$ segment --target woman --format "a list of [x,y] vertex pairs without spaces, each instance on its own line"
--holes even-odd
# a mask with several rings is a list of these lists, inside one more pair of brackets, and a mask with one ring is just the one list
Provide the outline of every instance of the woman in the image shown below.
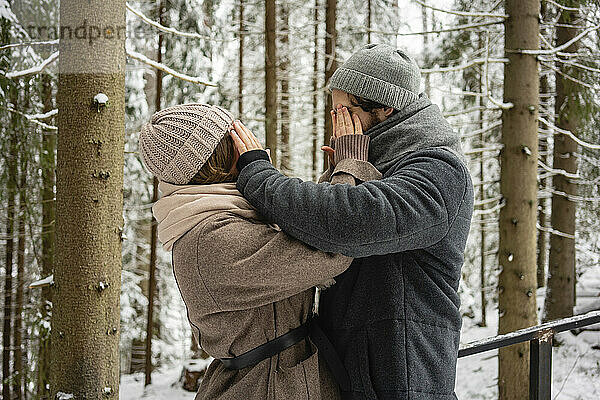
[[[215,358],[206,372],[195,399],[339,399],[338,388],[329,370],[320,362],[316,346],[301,332],[312,313],[315,286],[327,286],[350,265],[352,259],[343,255],[321,252],[294,239],[260,216],[236,189],[237,163],[240,154],[251,148],[263,161],[270,160],[252,133],[239,121],[234,121],[229,112],[217,106],[202,104],[185,104],[158,111],[142,129],[139,141],[144,166],[160,180],[159,189],[162,196],[152,207],[158,223],[158,235],[166,251],[172,250],[173,269],[195,335],[206,352]],[[354,184],[382,177],[367,160],[369,138],[363,134],[360,120],[343,107],[331,114],[335,127],[331,148],[323,147],[329,154],[330,166],[319,182]],[[263,359],[246,360],[247,354],[258,354],[256,348],[283,342],[282,337],[287,339],[282,351]]]

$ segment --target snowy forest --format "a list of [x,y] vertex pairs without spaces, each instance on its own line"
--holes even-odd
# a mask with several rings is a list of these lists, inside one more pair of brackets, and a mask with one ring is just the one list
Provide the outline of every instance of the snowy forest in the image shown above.
[[[286,175],[316,182],[328,165],[321,146],[330,142],[332,100],[327,85],[335,69],[360,47],[369,43],[386,43],[408,52],[421,67],[421,88],[460,135],[474,187],[475,204],[459,289],[462,320],[461,345],[561,319],[600,311],[600,3],[596,0],[369,0],[363,1],[299,0],[103,0],[0,0],[0,277],[2,321],[2,399],[193,399],[211,358],[195,341],[173,273],[171,254],[160,246],[151,207],[159,198],[158,181],[144,169],[138,149],[139,131],[155,112],[169,106],[194,102],[220,105],[245,123],[270,152],[273,165]],[[528,399],[530,387],[530,351],[528,341],[458,359],[455,391],[459,399]],[[600,399],[600,323],[557,333],[552,342],[552,399]]]

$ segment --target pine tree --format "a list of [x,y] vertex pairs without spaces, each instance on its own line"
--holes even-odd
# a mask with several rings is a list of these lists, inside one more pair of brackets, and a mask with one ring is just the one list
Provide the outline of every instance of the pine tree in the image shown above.
[[[53,274],[54,267],[55,231],[55,197],[56,137],[56,133],[43,128],[42,133],[42,142],[40,158],[41,170],[41,205],[42,209],[41,256],[41,276],[45,278]],[[48,327],[50,323],[52,303],[52,287],[46,286],[41,288],[40,311],[40,335],[39,339],[36,394],[38,399],[48,398],[49,394],[50,342],[50,331]],[[43,112],[47,113],[54,109],[52,90],[52,78],[47,72],[41,75],[41,94],[43,105]],[[49,123],[52,124],[52,118]]]
[[[552,320],[572,316],[575,303],[575,246],[576,214],[577,204],[572,198],[577,195],[577,184],[569,177],[560,173],[553,176],[552,181],[553,187],[551,219],[552,232],[550,236],[549,268],[544,320]],[[580,86],[567,77],[576,76],[575,68],[561,63],[555,75],[556,89],[555,105],[556,125],[559,129],[566,130],[576,134],[579,130],[581,110],[579,106]],[[553,159],[553,168],[574,176],[577,172],[577,159],[578,145],[573,139],[559,130],[554,136]],[[562,45],[570,41],[580,33],[577,24],[581,23],[578,12],[571,9],[580,6],[580,0],[566,0],[561,3],[569,9],[560,9],[556,32],[556,46]],[[577,53],[580,42],[575,42],[564,50],[569,53]]]
[[[326,27],[325,48],[325,79],[324,79],[326,87],[327,86],[333,73],[337,69],[336,56],[336,51],[337,37],[336,22],[337,0],[326,0],[326,8],[325,23]],[[329,114],[333,107],[332,101],[330,93],[325,92],[325,97],[324,102],[325,106],[324,115],[324,129],[323,144],[329,144],[332,133],[332,126],[330,114]],[[323,157],[323,170],[328,169],[328,164],[327,157]]]
[[[499,252],[500,273],[499,278],[499,320],[498,333],[502,334],[537,324],[535,292],[537,287],[536,268],[537,167],[538,154],[537,125],[539,102],[539,81],[537,61],[535,55],[521,54],[519,49],[537,50],[539,46],[539,0],[524,2],[520,0],[506,0],[505,9],[508,17],[505,21],[505,52],[509,61],[505,66],[504,89],[504,101],[512,106],[503,112],[501,166],[501,188],[504,204],[500,211],[499,224],[500,233]],[[528,342],[499,349],[498,380],[500,399],[526,399],[528,395],[529,350]]]
[[75,30],[79,27],[96,27],[106,34],[92,42],[91,35],[84,40],[64,34],[59,43],[60,54],[57,105],[59,110],[58,123],[56,202],[56,244],[52,322],[51,398],[61,398],[60,393],[70,394],[75,398],[98,399],[117,399],[119,391],[119,301],[121,278],[121,247],[123,224],[123,192],[125,79],[125,2],[121,0],[83,3],[75,0],[63,0],[60,4],[60,25]]
[[277,87],[278,83],[277,70],[276,29],[276,4],[275,0],[265,0],[265,58],[264,62],[265,74],[265,127],[266,147],[270,149],[271,157],[273,165],[278,165],[279,156],[277,150],[277,144],[278,140],[277,133]]
[[284,2],[280,2],[279,6],[281,21],[280,36],[279,67],[279,73],[278,78],[281,84],[280,109],[280,130],[281,146],[280,155],[281,153],[279,168],[281,172],[287,175],[291,174],[290,133],[291,118],[290,107],[290,98],[289,87],[291,74],[290,73],[290,64],[289,60],[291,49],[289,42],[290,35],[289,28],[289,5]]

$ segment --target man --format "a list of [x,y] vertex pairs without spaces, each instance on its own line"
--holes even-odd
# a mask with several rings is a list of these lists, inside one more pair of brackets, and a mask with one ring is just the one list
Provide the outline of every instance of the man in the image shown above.
[[460,149],[459,138],[442,116],[439,109],[419,92],[420,72],[415,62],[403,52],[387,45],[368,44],[352,55],[334,74],[329,85],[336,109],[346,108],[359,117],[370,143],[368,159],[384,176],[381,180],[364,182],[356,186],[308,182],[286,177],[273,167],[259,145],[239,151],[237,188],[264,216],[276,223],[287,233],[320,250],[356,257],[352,264],[321,297],[320,316],[322,327],[333,344],[349,375],[351,383],[341,394],[348,399],[456,399],[454,392],[456,365],[461,324],[458,290],[464,251],[473,210],[473,186]]

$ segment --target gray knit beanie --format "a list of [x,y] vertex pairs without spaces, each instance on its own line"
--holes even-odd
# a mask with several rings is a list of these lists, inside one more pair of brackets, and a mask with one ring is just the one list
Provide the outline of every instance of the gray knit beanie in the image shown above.
[[399,110],[418,99],[420,84],[420,71],[416,62],[403,51],[386,44],[367,44],[356,52],[335,71],[330,79],[329,88],[341,90],[348,93],[368,99]]
[[152,116],[151,121],[143,126],[139,135],[139,149],[142,160],[146,168],[160,180],[174,184],[187,184],[202,167],[231,127],[234,119],[230,112],[216,105],[190,103],[169,107],[157,112]]

